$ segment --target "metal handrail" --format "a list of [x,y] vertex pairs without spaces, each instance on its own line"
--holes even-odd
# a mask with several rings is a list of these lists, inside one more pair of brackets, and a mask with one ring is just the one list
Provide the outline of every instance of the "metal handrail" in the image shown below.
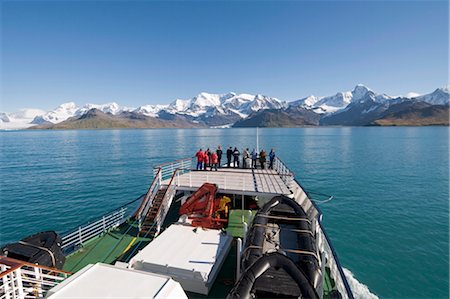
[[187,168],[191,168],[192,164],[192,157],[188,157],[188,158],[179,159],[172,162],[168,162],[157,166],[153,168],[154,176],[159,172],[160,174],[161,179],[165,179],[171,177],[177,169]]
[[[64,274],[68,275],[72,275],[74,273],[42,265],[36,264],[31,263],[19,260],[4,256],[0,256],[0,265],[3,265],[13,270],[19,268],[23,266],[35,267],[52,272]],[[0,273],[0,278],[8,273],[2,271]]]
[[48,290],[49,290],[73,274],[73,273],[57,269],[21,261],[6,257],[0,256],[0,299],[44,298]]
[[130,216],[127,212],[128,208],[127,206],[123,206],[111,212],[100,217],[95,221],[82,225],[62,235],[62,247],[65,253],[68,254],[74,251],[88,241],[96,237],[105,233],[112,228],[118,227],[121,224]]
[[92,238],[105,232],[109,229],[117,226],[122,223],[122,221],[124,214],[123,212],[118,212],[113,215],[107,220],[102,219],[86,227],[78,227],[80,228],[69,235],[64,237],[63,242],[62,249],[67,248],[67,247],[85,243]]
[[147,214],[153,204],[154,199],[161,188],[162,180],[170,176],[170,181],[168,186],[164,193],[161,205],[158,211],[154,222],[157,228],[157,232],[158,234],[167,213],[168,208],[166,207],[167,203],[170,203],[173,196],[172,194],[175,189],[173,191],[172,183],[178,172],[183,168],[190,167],[192,162],[192,157],[188,158],[178,159],[178,160],[161,164],[153,168],[154,178],[140,206],[135,214],[135,218],[139,221],[139,229],[141,229]]
[[174,161],[163,163],[155,166],[154,169],[160,168],[164,168],[166,166],[171,164],[175,164],[186,160],[193,161],[191,160],[195,157],[187,157],[189,158],[184,158],[178,159]]
[[156,173],[150,186],[147,192],[136,213],[135,212],[135,217],[139,222],[139,228],[141,227],[145,216],[152,205],[154,197],[155,197],[161,185],[161,169],[159,168]]
[[295,176],[294,174],[279,157],[275,157],[274,164],[274,170],[278,173],[285,184],[289,187],[291,187]]
[[179,170],[177,168],[173,173],[166,190],[165,190],[161,204],[154,221],[156,225],[156,233],[155,235],[159,234],[161,227],[162,226],[174,196],[176,191],[176,185],[171,184],[176,181],[175,180],[175,176],[176,177]]
[[[278,173],[272,173],[260,172],[262,173],[257,173],[258,175],[273,176],[283,176],[292,177],[293,175],[293,173],[286,173],[282,174]],[[179,168],[178,171],[186,171],[184,172],[192,171],[202,173],[209,173],[212,171],[206,170],[198,170],[187,168]],[[248,171],[236,170],[225,168],[227,173],[246,174],[248,174]],[[214,173],[214,172],[215,171],[211,172]],[[259,170],[261,169],[256,169]]]

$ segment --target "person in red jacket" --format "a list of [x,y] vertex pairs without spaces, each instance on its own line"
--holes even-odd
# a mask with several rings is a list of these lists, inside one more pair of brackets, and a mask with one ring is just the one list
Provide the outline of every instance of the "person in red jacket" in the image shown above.
[[197,163],[196,170],[202,170],[203,166],[204,156],[204,154],[201,148],[200,149],[195,155],[197,158]]
[[217,171],[218,163],[218,156],[216,152],[212,152],[211,157],[211,167],[210,169],[212,172],[213,166],[216,172]]
[[207,165],[208,167],[210,160],[209,162],[209,158],[208,151],[205,151],[203,154],[203,162],[204,166],[203,169],[206,170],[207,170]]

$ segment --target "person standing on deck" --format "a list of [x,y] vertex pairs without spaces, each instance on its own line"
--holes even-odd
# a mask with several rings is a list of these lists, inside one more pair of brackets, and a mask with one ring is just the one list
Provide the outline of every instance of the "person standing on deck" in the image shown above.
[[243,163],[242,164],[244,169],[250,167],[250,165],[247,165],[247,161],[250,156],[249,151],[249,150],[250,149],[246,148],[243,153],[243,161],[242,159]]
[[255,168],[256,170],[257,166],[257,157],[258,155],[255,149],[254,148],[251,154],[252,164],[252,168]]
[[232,147],[229,147],[228,151],[227,149],[227,167],[230,168],[231,166],[231,161],[233,153]]
[[211,166],[211,152],[209,148],[207,148],[207,152],[206,150],[208,157],[208,166]]
[[222,153],[221,146],[218,146],[217,151],[216,149],[216,153],[218,158],[218,165],[219,169],[221,167],[221,163]]
[[275,155],[275,150],[272,148],[269,154],[269,161],[270,161],[269,165],[269,169],[273,169],[273,165],[276,154]]
[[240,153],[236,146],[232,153],[234,158],[233,165],[236,169],[236,167],[239,168],[239,159]]
[[208,151],[205,151],[203,155],[204,155],[203,158],[204,166],[204,170],[207,170],[207,166],[209,165],[209,158]]
[[215,171],[217,171],[218,163],[218,156],[216,152],[213,152],[212,151],[210,164],[211,166],[210,170],[212,171],[213,167],[215,168]]
[[259,158],[261,166],[261,169],[264,169],[265,168],[266,156],[267,155],[265,151],[263,150],[261,150]]
[[203,166],[203,152],[201,148],[200,149],[195,155],[197,158],[197,163],[196,170],[202,170]]

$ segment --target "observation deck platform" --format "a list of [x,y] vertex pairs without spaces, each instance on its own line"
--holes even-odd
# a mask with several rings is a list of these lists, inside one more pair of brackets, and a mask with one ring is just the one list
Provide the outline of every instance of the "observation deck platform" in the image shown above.
[[[195,191],[206,182],[218,185],[218,192],[225,193],[229,193],[247,195],[257,195],[261,194],[274,195],[282,194],[287,195],[291,194],[291,190],[289,189],[289,185],[293,178],[291,174],[279,174],[276,170],[266,169],[246,169],[221,167],[216,170],[192,170],[182,173],[177,173],[174,177],[172,182],[176,187],[177,190],[190,191]],[[162,181],[163,186],[170,184],[170,178]]]

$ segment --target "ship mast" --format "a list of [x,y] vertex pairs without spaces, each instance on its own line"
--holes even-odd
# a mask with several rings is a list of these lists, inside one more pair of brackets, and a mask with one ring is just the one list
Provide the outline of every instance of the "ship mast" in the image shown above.
[[259,129],[260,128],[256,127],[256,150],[258,154],[259,152]]

